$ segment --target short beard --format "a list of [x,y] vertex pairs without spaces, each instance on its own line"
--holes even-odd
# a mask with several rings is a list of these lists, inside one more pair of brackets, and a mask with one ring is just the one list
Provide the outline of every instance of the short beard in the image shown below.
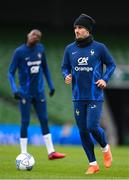
[[83,47],[81,48],[88,46],[91,42],[92,44],[93,38],[93,37],[91,34],[90,36],[82,38],[79,38],[75,39],[76,45],[79,47]]
[[84,38],[80,37],[82,38],[78,37],[80,38],[75,38],[75,40],[80,41],[81,41],[86,38],[82,37]]
[[75,40],[80,41],[81,41],[89,37],[90,36],[86,36],[77,38],[75,36]]

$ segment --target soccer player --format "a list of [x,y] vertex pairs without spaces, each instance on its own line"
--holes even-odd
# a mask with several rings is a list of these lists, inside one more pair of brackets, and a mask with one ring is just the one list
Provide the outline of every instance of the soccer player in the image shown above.
[[[93,39],[93,29],[95,24],[95,20],[91,17],[85,14],[81,14],[74,22],[75,41],[67,46],[66,46],[62,63],[62,73],[66,84],[72,84],[72,96],[74,107],[74,114],[79,131],[83,147],[86,154],[88,158],[89,164],[86,174],[93,174],[99,171],[99,166],[96,160],[94,149],[94,143],[93,138],[99,143],[102,148],[104,159],[104,164],[106,168],[111,167],[112,163],[112,156],[109,143],[108,144],[104,130],[100,126],[100,122],[103,102],[104,98],[104,94],[103,90],[106,86],[110,78],[114,71],[116,66],[114,60],[106,46],[102,43],[98,42]],[[105,64],[105,69],[102,68]]]
[[[47,81],[50,90],[49,95],[53,97],[55,90],[48,67],[45,55],[45,51],[44,46],[40,42],[42,35],[41,31],[37,29],[32,29],[27,35],[27,39],[26,43],[16,48],[13,54],[11,63],[10,64],[8,74],[10,85],[15,99],[19,100],[19,104],[21,116],[20,142],[21,152],[22,153],[26,153],[27,151],[27,139],[28,141],[27,135],[28,137],[27,132],[30,121],[30,112],[31,104],[33,105],[37,114],[40,123],[43,136],[45,144],[47,149],[48,155],[48,159],[53,160],[53,159],[64,158],[65,156],[66,155],[55,151],[52,140],[48,125],[48,118],[44,88],[44,84],[43,75],[44,75]],[[19,89],[17,86],[15,80],[15,76],[16,70],[18,70],[19,85]]]

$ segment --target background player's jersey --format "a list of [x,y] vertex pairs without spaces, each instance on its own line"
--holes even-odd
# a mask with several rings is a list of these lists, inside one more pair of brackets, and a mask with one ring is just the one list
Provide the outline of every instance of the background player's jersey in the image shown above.
[[[65,50],[64,55],[62,62],[62,73],[64,77],[65,78],[68,74],[72,73],[72,90],[73,100],[92,100],[103,101],[103,90],[96,85],[95,82],[100,79],[106,80],[106,84],[107,83],[115,69],[115,64],[113,58],[104,44],[100,43],[96,41],[93,41],[92,43],[87,46],[83,48],[78,48],[75,42],[67,46]],[[106,67],[106,68],[104,72],[103,71],[103,66],[105,63]]]
[[[33,96],[31,97],[38,96],[42,96],[42,98],[45,98],[44,89],[44,85],[43,74],[44,74],[49,86],[50,90],[54,89],[54,87],[47,64],[45,55],[44,50],[44,48],[42,44],[39,43],[34,46],[35,47],[30,47],[25,44],[22,45],[15,50],[12,59],[12,61],[9,67],[9,78],[12,91],[14,93],[18,91],[24,96]],[[19,85],[21,86],[18,89],[15,82],[15,73],[18,68]]]

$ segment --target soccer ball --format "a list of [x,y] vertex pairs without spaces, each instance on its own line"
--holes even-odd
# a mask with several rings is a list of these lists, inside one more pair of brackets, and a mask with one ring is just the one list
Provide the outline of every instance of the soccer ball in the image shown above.
[[33,167],[35,163],[35,159],[34,158],[31,154],[27,153],[23,153],[19,154],[16,158],[16,168],[19,170],[32,170]]

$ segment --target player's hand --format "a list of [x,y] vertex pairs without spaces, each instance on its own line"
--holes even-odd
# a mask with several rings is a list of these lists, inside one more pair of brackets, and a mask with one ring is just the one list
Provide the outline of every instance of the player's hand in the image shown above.
[[67,84],[71,84],[72,80],[72,75],[70,74],[66,76],[65,79],[65,83]]
[[106,83],[103,79],[99,79],[101,80],[98,80],[95,84],[99,87],[103,89],[106,87]]
[[14,97],[16,100],[20,100],[21,98],[21,96],[20,92],[15,92],[14,95]]
[[54,95],[55,91],[55,89],[53,89],[49,92],[49,96],[52,97]]

